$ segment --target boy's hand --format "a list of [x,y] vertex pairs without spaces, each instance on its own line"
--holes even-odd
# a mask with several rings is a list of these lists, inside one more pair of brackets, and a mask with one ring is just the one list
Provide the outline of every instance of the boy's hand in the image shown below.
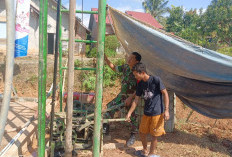
[[165,121],[169,120],[170,116],[169,114],[169,110],[165,110],[164,115],[164,119]]
[[125,121],[130,122],[131,120],[130,121],[131,114],[128,113],[126,116]]

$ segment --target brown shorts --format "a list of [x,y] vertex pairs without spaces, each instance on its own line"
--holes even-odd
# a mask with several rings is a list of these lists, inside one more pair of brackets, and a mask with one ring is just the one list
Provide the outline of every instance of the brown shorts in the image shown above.
[[143,117],[142,117],[140,125],[139,130],[141,133],[146,134],[150,133],[153,136],[161,136],[165,134],[164,125],[164,114],[160,114],[162,115],[150,116],[143,115]]

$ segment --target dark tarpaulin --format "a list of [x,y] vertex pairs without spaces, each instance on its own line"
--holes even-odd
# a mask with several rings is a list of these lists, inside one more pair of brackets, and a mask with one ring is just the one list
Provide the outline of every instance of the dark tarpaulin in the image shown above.
[[228,56],[220,54],[214,51],[206,49],[190,43],[179,38],[157,30],[143,24],[114,9],[110,8],[110,13],[113,21],[113,25],[116,34],[122,45],[128,53],[135,51],[139,52],[142,56],[142,62],[145,63],[150,74],[160,76],[168,89],[176,93],[177,96],[187,105],[198,112],[206,116],[213,118],[232,118],[232,58]]

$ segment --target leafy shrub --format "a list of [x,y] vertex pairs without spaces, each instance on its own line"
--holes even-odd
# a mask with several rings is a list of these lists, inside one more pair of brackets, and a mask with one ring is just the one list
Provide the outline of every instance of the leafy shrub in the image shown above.
[[106,48],[105,53],[108,57],[115,57],[116,55],[116,51],[111,49],[107,49]]
[[86,78],[83,83],[83,87],[88,91],[90,91],[95,89],[96,77],[94,76],[89,76],[88,78],[87,76],[87,80]]
[[[109,57],[114,57],[116,55],[116,51],[117,47],[121,46],[120,45],[118,41],[116,36],[114,35],[110,35],[112,36],[106,36],[105,43],[105,54]],[[97,47],[96,44],[92,45],[92,48],[91,45],[86,45],[86,57],[91,58],[96,57],[97,51]]]
[[[79,76],[79,78],[82,82],[82,84],[85,90],[88,91],[95,90],[96,76],[96,72],[94,71],[83,71]],[[111,87],[115,85],[115,81],[118,79],[120,79],[122,74],[114,72],[108,65],[105,65],[103,71],[104,69],[103,76],[103,87]],[[121,65],[125,63],[125,60],[123,59],[118,59],[112,62],[116,65]]]
[[109,35],[111,36],[106,36],[105,43],[105,48],[110,50],[114,50],[114,52],[117,48],[117,47],[121,46],[120,45],[116,36],[114,35]]
[[87,58],[95,58],[97,53],[97,48],[95,47],[93,48],[89,48],[89,51],[85,51],[87,52],[86,55]]
[[112,62],[116,65],[122,65],[126,63],[126,62],[124,58],[119,58],[121,59],[118,59]]
[[103,81],[103,87],[107,87],[108,86],[112,87],[115,83],[115,81],[117,78],[117,73],[112,70],[109,66],[104,66]]
[[74,62],[74,66],[77,67],[81,67],[83,65],[83,61],[82,61],[78,59],[77,58]]

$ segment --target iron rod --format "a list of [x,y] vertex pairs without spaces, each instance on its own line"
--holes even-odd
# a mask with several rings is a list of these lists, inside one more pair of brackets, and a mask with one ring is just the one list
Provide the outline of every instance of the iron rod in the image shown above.
[[[121,118],[117,119],[104,119],[100,122],[106,123],[115,122],[120,122],[125,121],[125,118]],[[77,128],[77,131],[80,131],[89,126],[93,124],[95,125],[95,122],[93,121],[88,121],[90,122],[86,122],[86,123],[82,125],[81,126],[81,127]],[[72,126],[76,127],[81,125],[79,125],[74,125]],[[100,144],[99,143],[99,148],[100,149]],[[99,155],[100,153],[100,151],[101,150],[99,150]]]
[[[76,10],[76,13],[91,14],[98,14],[98,11],[88,11]],[[63,12],[69,12],[69,10],[65,9],[60,10]]]
[[[74,67],[74,70],[94,70],[95,72],[96,68],[86,68]],[[62,70],[68,69],[68,67],[62,67]]]
[[[75,39],[75,42],[79,42],[88,43],[97,43],[97,41],[91,40],[83,40]],[[69,39],[62,39],[62,41],[69,41]]]
[[[102,113],[106,113],[106,112],[114,110],[120,108],[122,106],[124,106],[124,103],[122,103],[116,106],[113,106],[109,108],[107,108],[107,109],[102,111]],[[86,119],[90,118],[94,116],[94,113],[90,114],[87,115],[87,116],[83,118],[79,118],[78,120],[80,120],[86,118]]]
[[[56,33],[55,51],[54,58],[54,65],[53,82],[53,87],[56,87],[57,71],[58,54],[58,49],[59,43],[58,45],[59,39],[59,28],[60,12],[60,1],[62,0],[58,0],[57,3],[57,12]],[[50,146],[51,146],[53,139],[53,129],[54,113],[55,100],[56,94],[56,88],[53,88],[52,98],[51,107],[51,112],[50,116],[51,114],[50,130],[50,144],[49,142]]]
[[[62,101],[63,97],[63,79],[62,72],[63,74],[62,69],[62,43],[61,39],[62,33],[62,15],[60,11],[60,15],[59,30],[59,84],[60,88],[59,92],[60,102],[60,112],[62,112],[62,105],[63,99]],[[60,5],[60,10],[61,9],[61,5]],[[61,1],[59,1],[61,2],[59,3],[62,4]]]
[[[107,109],[102,111],[102,113],[106,113],[106,112],[114,110],[120,108],[122,106],[124,106],[124,103],[122,103],[116,106],[113,106],[109,108],[107,108]],[[82,117],[74,118],[79,121],[92,118],[93,116],[94,118],[94,113],[92,113],[85,116],[86,117]],[[59,112],[61,113],[55,113],[55,115],[61,117],[61,118],[65,118],[64,112]]]

